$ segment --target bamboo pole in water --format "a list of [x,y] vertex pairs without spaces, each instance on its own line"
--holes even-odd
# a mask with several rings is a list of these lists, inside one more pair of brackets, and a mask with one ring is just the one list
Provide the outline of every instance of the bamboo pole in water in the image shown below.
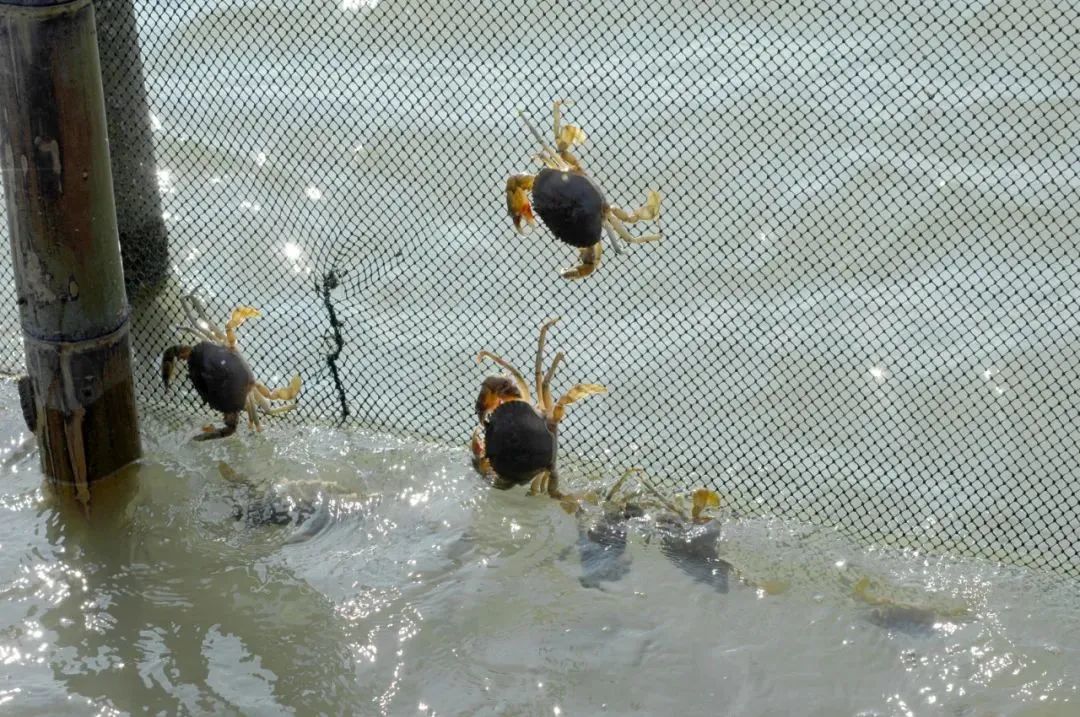
[[8,213],[11,246],[29,382],[22,387],[30,400],[23,403],[39,442],[43,468],[56,487],[72,491],[84,504],[89,501],[91,484],[139,457],[140,449],[128,337],[129,315],[118,237],[93,6],[90,1],[0,0],[0,161]]

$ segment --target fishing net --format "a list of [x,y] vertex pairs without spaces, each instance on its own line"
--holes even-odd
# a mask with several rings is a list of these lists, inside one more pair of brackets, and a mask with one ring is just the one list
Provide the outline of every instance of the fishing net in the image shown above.
[[[490,349],[529,371],[540,322],[559,315],[549,348],[566,352],[556,389],[584,380],[606,383],[611,393],[573,405],[561,431],[562,460],[584,473],[640,466],[667,487],[714,486],[735,507],[833,526],[868,541],[985,556],[1065,571],[1080,572],[1077,423],[1080,229],[1077,10],[1073,3],[997,2],[624,2],[328,0],[143,2],[136,9],[163,215],[170,241],[169,277],[156,293],[133,297],[135,369],[144,410],[177,412],[197,427],[208,416],[186,384],[165,394],[158,375],[161,350],[179,340],[180,295],[197,288],[222,323],[235,304],[253,304],[264,314],[241,328],[241,345],[261,380],[281,386],[298,370],[306,381],[298,411],[285,421],[366,426],[464,444],[475,422],[472,406],[484,372],[475,355]],[[578,156],[612,202],[637,207],[650,187],[663,193],[660,243],[606,250],[600,270],[582,282],[559,278],[576,254],[543,229],[520,238],[506,214],[502,187],[508,174],[534,170],[535,143],[515,115],[518,109],[547,132],[553,98],[571,100],[566,117],[589,134]],[[21,351],[13,300],[2,318],[7,366],[17,371]]]

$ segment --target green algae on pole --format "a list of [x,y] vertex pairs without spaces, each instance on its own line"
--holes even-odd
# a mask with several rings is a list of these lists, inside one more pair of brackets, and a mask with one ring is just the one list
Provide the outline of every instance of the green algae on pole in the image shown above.
[[0,0],[0,115],[0,152],[17,298],[24,341],[33,418],[44,470],[56,487],[69,488],[83,503],[89,502],[91,484],[141,456],[134,396],[128,331],[129,313],[117,230],[103,94],[93,10],[90,0],[51,3],[44,0]]

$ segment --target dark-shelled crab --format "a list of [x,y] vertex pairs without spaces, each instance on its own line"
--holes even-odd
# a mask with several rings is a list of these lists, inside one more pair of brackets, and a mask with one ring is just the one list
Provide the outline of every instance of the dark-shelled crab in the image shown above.
[[[255,308],[240,305],[233,312],[223,332],[209,320],[204,303],[194,292],[181,298],[181,304],[191,324],[179,328],[203,340],[195,345],[177,345],[169,347],[163,354],[161,371],[163,382],[167,390],[176,373],[178,359],[188,362],[189,377],[201,398],[214,409],[224,414],[224,427],[205,426],[201,435],[196,436],[194,440],[207,440],[228,436],[235,432],[241,411],[247,411],[250,429],[261,430],[259,414],[278,415],[292,410],[301,388],[301,378],[297,374],[286,387],[271,390],[256,380],[247,362],[239,352],[235,331],[245,320],[261,315]],[[275,406],[272,401],[286,401],[285,405]]]
[[513,174],[506,182],[507,209],[518,233],[524,233],[522,225],[535,225],[534,210],[557,238],[579,250],[579,265],[562,270],[561,275],[567,279],[581,279],[592,273],[600,263],[602,229],[628,243],[639,244],[660,240],[660,233],[634,237],[626,228],[625,224],[653,220],[659,217],[661,197],[657,191],[649,190],[645,204],[631,213],[608,203],[599,187],[586,173],[580,162],[571,152],[571,147],[584,143],[585,133],[581,128],[561,121],[562,100],[553,102],[554,149],[545,142],[537,130],[519,110],[520,116],[540,146],[540,151],[535,157],[543,167],[537,174]]
[[535,359],[536,397],[535,401],[522,374],[505,359],[486,351],[479,353],[477,361],[490,360],[508,372],[510,376],[491,376],[484,380],[475,407],[479,424],[473,432],[472,447],[474,464],[479,472],[495,479],[495,486],[504,488],[531,482],[531,492],[546,492],[553,497],[562,497],[558,490],[557,449],[558,426],[564,417],[567,406],[588,396],[605,393],[607,389],[599,384],[576,384],[557,400],[552,399],[551,384],[556,371],[565,356],[558,351],[547,371],[543,369],[544,350],[548,331],[559,319],[548,319],[541,327]]

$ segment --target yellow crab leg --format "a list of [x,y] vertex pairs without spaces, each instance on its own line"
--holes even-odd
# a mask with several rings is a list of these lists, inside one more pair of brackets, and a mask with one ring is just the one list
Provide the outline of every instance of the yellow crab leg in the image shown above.
[[[570,280],[574,280],[583,278],[591,274],[599,265],[602,252],[602,244],[598,242],[592,246],[579,249],[579,266],[563,269],[560,273],[563,278]],[[628,242],[634,240],[623,227],[621,237]]]
[[648,190],[646,202],[631,214],[615,206],[609,207],[610,212],[623,222],[628,223],[634,223],[640,221],[649,221],[654,220],[658,217],[660,212],[661,196],[658,191]]
[[260,316],[259,311],[253,307],[245,306],[239,306],[233,311],[229,321],[226,326],[226,343],[229,348],[234,348],[236,344],[235,330],[248,319]]
[[566,103],[561,100],[556,100],[553,104],[553,126],[556,145],[559,155],[572,169],[582,171],[580,162],[569,150],[572,146],[585,143],[586,134],[580,127],[571,124],[561,125],[561,106]]
[[537,155],[537,159],[546,166],[552,169],[566,170],[573,169],[574,166],[563,160],[556,151],[546,144],[536,127],[526,118],[524,112],[519,109],[517,113],[541,148],[541,152]]
[[607,389],[603,385],[597,384],[576,384],[556,402],[555,406],[552,412],[552,418],[557,423],[561,421],[565,413],[565,408],[569,405],[585,398],[589,396],[607,393]]
[[552,396],[550,388],[551,383],[557,369],[564,359],[564,352],[558,352],[548,370],[543,377],[541,391],[542,399],[544,403],[543,409],[546,416],[553,419],[554,413],[554,405],[552,401]]
[[605,217],[605,221],[609,223],[621,239],[626,242],[632,244],[642,244],[660,240],[663,236],[659,233],[635,237],[630,234],[619,218],[610,209]]
[[546,488],[548,479],[548,474],[545,472],[537,476],[531,481],[528,496],[537,495],[546,492]]
[[560,317],[555,317],[547,320],[541,325],[539,335],[537,348],[535,356],[535,373],[536,389],[538,393],[538,399],[541,403],[540,408],[547,413],[551,409],[550,396],[545,396],[543,388],[543,357],[547,334],[550,329],[560,320]]
[[263,384],[259,382],[255,382],[255,389],[263,398],[274,400],[292,400],[299,394],[302,386],[302,380],[298,373],[286,387],[271,390]]
[[271,404],[269,400],[258,392],[253,392],[252,397],[256,406],[263,414],[274,416],[283,414],[295,409],[297,404],[293,401],[281,406],[275,407]]
[[253,429],[257,431],[261,430],[256,410],[256,406],[254,398],[254,392],[249,392],[248,396],[245,402],[245,409],[248,415],[249,429]]

